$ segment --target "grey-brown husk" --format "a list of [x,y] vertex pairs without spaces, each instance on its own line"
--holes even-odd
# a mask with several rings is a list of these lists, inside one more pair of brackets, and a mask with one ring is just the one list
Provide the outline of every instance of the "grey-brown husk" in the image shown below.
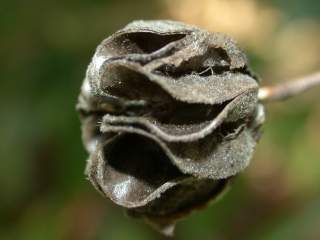
[[217,198],[228,186],[231,178],[247,167],[253,154],[259,134],[259,129],[264,119],[264,110],[257,97],[259,82],[248,68],[246,57],[233,40],[221,33],[211,33],[193,26],[171,21],[134,21],[106,39],[98,46],[87,71],[81,90],[77,107],[81,117],[83,141],[89,154],[86,171],[88,178],[99,192],[117,204],[127,209],[130,216],[143,218],[165,234],[172,234],[175,222],[183,216]]

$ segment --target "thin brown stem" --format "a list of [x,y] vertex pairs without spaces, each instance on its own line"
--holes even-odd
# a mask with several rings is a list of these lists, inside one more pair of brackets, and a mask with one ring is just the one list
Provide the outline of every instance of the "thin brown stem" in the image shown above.
[[272,101],[278,101],[285,100],[296,95],[297,95],[318,85],[320,86],[320,72],[316,72],[316,73],[299,78],[285,83],[274,86],[268,86],[259,88],[259,92],[258,96],[260,101],[265,101],[263,102]]

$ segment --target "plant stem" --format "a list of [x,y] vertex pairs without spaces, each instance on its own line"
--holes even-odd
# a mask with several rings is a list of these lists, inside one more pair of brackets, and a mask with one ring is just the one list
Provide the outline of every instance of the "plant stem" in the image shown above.
[[273,86],[260,87],[258,95],[259,100],[264,102],[273,101],[278,101],[285,100],[296,95],[297,95],[318,85],[320,86],[320,72],[318,72],[284,83]]

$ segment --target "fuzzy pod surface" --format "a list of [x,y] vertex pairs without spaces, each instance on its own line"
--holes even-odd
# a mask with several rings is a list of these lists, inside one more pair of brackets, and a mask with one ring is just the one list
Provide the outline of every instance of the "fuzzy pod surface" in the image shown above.
[[259,82],[249,69],[246,57],[233,40],[221,33],[213,33],[196,27],[173,21],[134,21],[104,40],[98,47],[87,70],[77,105],[82,124],[82,138],[89,155],[86,170],[87,177],[99,192],[117,204],[125,208],[131,216],[143,218],[166,235],[172,234],[175,221],[193,210],[205,205],[219,196],[228,185],[230,179],[247,167],[253,154],[259,134],[259,129],[264,120],[264,109],[257,97]]

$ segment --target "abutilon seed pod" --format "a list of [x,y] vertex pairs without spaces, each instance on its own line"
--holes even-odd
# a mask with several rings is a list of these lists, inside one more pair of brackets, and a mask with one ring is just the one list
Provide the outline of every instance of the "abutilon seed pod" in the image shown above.
[[86,174],[97,190],[117,204],[127,209],[131,216],[142,217],[165,234],[171,235],[175,221],[195,209],[205,205],[220,195],[228,185],[231,178],[247,167],[252,156],[259,134],[259,129],[264,120],[264,110],[257,97],[259,82],[248,68],[246,57],[233,40],[221,33],[211,33],[193,26],[171,21],[134,21],[106,39],[98,46],[86,73],[79,98],[77,108],[80,113],[82,125],[83,141],[90,156],[87,163]]

